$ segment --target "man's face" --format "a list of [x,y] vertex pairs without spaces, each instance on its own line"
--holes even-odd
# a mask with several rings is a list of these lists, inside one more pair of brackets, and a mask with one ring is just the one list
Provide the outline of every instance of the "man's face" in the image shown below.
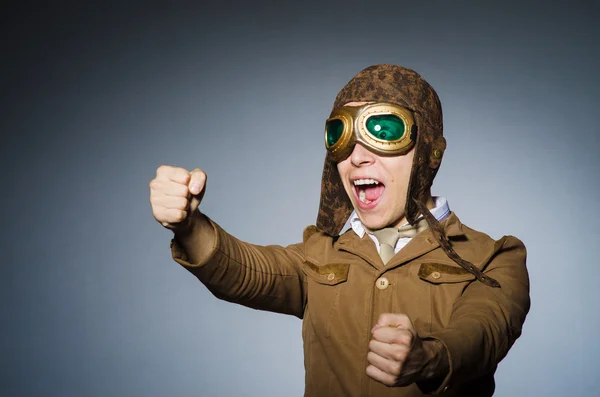
[[398,227],[407,222],[404,214],[409,181],[414,153],[414,149],[405,155],[389,157],[380,156],[373,153],[358,143],[348,157],[336,165],[346,192],[350,199],[356,212],[364,225],[371,230],[376,230],[386,227]]

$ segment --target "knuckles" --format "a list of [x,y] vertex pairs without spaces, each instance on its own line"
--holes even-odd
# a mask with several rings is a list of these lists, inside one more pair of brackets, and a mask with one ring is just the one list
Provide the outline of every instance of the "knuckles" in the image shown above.
[[381,326],[373,331],[373,337],[369,342],[368,362],[370,363],[367,369],[367,373],[374,379],[388,386],[393,387],[407,385],[413,381],[410,365],[404,367],[418,337],[412,323],[407,315],[387,313],[381,315],[378,324]]
[[415,328],[407,314],[401,313],[384,313],[379,316],[377,323],[380,327],[395,327],[395,328],[411,330]]
[[374,339],[371,339],[368,346],[371,351],[375,349],[376,347],[375,345],[376,343]]
[[[390,374],[394,375],[398,375],[401,373],[403,365],[408,353],[406,347],[392,344],[388,344],[385,348],[385,352],[376,353],[372,348],[376,345],[372,339],[369,343],[369,350],[367,357],[368,362]],[[389,357],[383,362],[380,357]],[[381,367],[385,365],[385,368]]]
[[163,178],[172,180],[187,184],[190,179],[190,173],[186,169],[178,167],[166,165],[161,165],[157,167],[156,174],[157,178]]
[[[148,185],[150,189],[150,201],[154,218],[164,226],[172,225],[183,222],[188,218],[188,214],[190,202],[189,197],[189,189],[188,185],[191,179],[191,173],[182,168],[166,165],[159,165],[156,170],[156,177],[151,180]],[[202,185],[206,179],[206,174],[199,169],[195,169],[195,178],[200,180]]]
[[406,330],[402,330],[402,332],[399,332],[396,336],[394,341],[395,343],[400,345],[411,346],[413,341],[413,335],[410,331]]
[[370,364],[375,365],[374,359],[375,355],[376,354],[372,351],[369,351],[367,355],[367,360]]
[[398,361],[389,361],[388,369],[389,370],[385,371],[394,376],[399,376],[402,370],[402,363]]
[[187,197],[189,193],[189,189],[187,185],[176,183],[178,182],[167,181],[161,180],[158,178],[154,178],[149,183],[149,187],[151,191],[151,196],[155,194],[159,195],[162,194],[166,194],[173,197]]
[[407,355],[406,350],[404,349],[399,346],[395,346],[393,350],[390,354],[391,355],[393,360],[397,362],[399,362],[404,361]]
[[187,207],[189,202],[188,202],[187,198],[181,197],[173,197],[174,207],[175,208],[181,210],[185,210]]
[[166,165],[160,165],[156,170],[156,175],[159,176],[166,174],[170,171],[173,167]]
[[174,221],[177,222],[182,222],[186,217],[186,213],[182,211],[180,211],[173,217],[175,218]]

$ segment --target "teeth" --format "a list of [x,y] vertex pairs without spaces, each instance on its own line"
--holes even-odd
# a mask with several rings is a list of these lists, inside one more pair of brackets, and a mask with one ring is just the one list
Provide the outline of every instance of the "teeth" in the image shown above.
[[379,182],[373,179],[359,179],[354,181],[354,185],[356,186],[363,185],[368,185],[372,184],[377,185],[379,184]]

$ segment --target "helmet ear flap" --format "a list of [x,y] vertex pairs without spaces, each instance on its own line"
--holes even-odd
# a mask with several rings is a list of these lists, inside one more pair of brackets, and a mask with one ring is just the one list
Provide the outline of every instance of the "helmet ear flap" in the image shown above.
[[438,136],[434,141],[432,145],[431,152],[429,158],[429,167],[432,169],[437,169],[440,165],[442,160],[443,154],[446,148],[446,139],[442,136]]
[[331,159],[331,154],[327,152],[323,171],[321,189],[320,205],[316,224],[317,228],[329,235],[334,236],[338,235],[352,212],[353,208],[351,201],[346,193],[338,171],[336,163]]

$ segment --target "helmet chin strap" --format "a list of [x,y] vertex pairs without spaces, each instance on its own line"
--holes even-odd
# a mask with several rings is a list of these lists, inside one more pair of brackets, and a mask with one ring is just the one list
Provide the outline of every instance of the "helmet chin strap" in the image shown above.
[[426,220],[432,231],[433,236],[439,243],[441,248],[443,249],[447,256],[464,269],[475,276],[479,281],[488,286],[498,288],[500,287],[500,283],[496,280],[484,274],[470,262],[463,259],[454,251],[450,242],[444,232],[440,224],[431,213],[425,204],[415,199],[413,200]]

